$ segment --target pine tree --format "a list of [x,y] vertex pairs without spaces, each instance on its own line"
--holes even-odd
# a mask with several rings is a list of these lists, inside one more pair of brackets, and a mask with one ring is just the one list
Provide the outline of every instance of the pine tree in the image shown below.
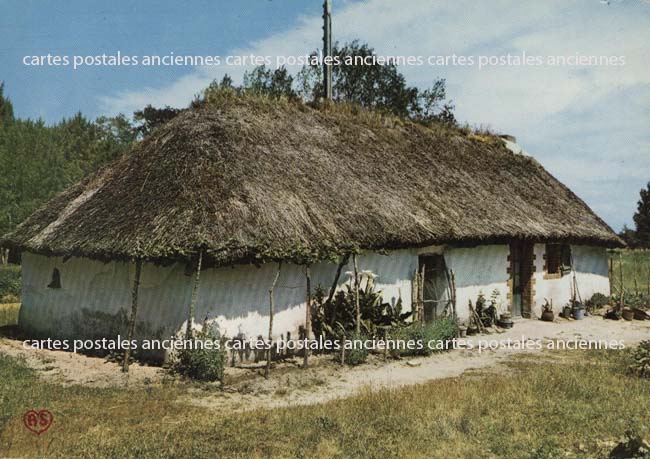
[[645,188],[640,190],[640,199],[637,204],[637,211],[633,217],[636,227],[636,240],[639,246],[647,248],[650,247],[650,181]]

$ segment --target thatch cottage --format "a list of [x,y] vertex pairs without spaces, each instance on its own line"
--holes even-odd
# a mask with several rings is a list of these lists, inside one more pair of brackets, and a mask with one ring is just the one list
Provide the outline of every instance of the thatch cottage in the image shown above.
[[[459,319],[468,318],[468,302],[497,291],[503,307],[517,317],[537,318],[546,298],[559,310],[570,298],[575,283],[584,299],[596,292],[610,294],[606,248],[621,245],[619,238],[584,202],[508,139],[436,126],[430,128],[363,111],[357,113],[345,108],[316,109],[297,104],[235,99],[216,106],[207,105],[187,110],[135,146],[132,151],[54,198],[3,239],[3,245],[22,251],[23,289],[20,325],[28,331],[46,334],[78,333],[84,323],[97,329],[108,325],[108,318],[130,309],[137,260],[141,260],[138,321],[145,329],[171,333],[183,328],[193,289],[197,258],[202,258],[201,279],[195,298],[197,320],[209,316],[229,335],[257,336],[268,333],[268,293],[281,259],[284,263],[275,290],[276,312],[273,326],[277,334],[294,331],[305,322],[305,264],[310,263],[311,285],[331,286],[341,257],[358,248],[358,270],[372,272],[387,302],[401,298],[406,308],[423,299],[425,317],[434,318],[450,296],[449,275],[453,271],[456,308]],[[424,272],[424,288],[413,291],[414,274]],[[345,272],[353,270],[350,260],[337,284],[349,282]]]

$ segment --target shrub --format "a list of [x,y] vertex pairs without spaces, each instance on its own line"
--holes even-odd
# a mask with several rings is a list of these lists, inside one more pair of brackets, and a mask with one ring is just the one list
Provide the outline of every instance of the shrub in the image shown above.
[[646,340],[641,342],[638,347],[634,352],[630,366],[631,371],[635,374],[643,378],[650,378],[650,340]]
[[0,299],[4,302],[12,302],[10,303],[18,302],[21,294],[21,273],[20,266],[16,265],[9,265],[7,266],[0,266]]
[[[226,351],[220,346],[215,345],[210,348],[206,348],[206,346],[189,349],[183,349],[179,350],[172,363],[171,367],[174,372],[181,374],[190,378],[202,381],[223,381],[226,358]],[[212,326],[204,323],[202,330],[196,334],[193,341],[208,341],[218,344],[220,343],[220,335],[216,329]]]
[[590,299],[586,303],[587,310],[590,312],[600,309],[606,305],[610,304],[610,297],[607,296],[601,293],[594,293]]
[[[346,341],[351,341],[353,348],[344,350],[345,356],[345,363],[353,366],[358,365],[364,363],[367,359],[368,353],[368,349],[364,346],[354,346],[354,340],[360,340],[363,342],[369,339],[367,335],[362,332],[360,334],[354,331],[350,333],[350,335],[345,337]],[[346,342],[342,340],[342,346],[345,346]]]
[[406,327],[396,328],[389,332],[389,338],[392,340],[403,340],[407,342],[411,340],[420,344],[414,349],[407,348],[391,349],[390,353],[393,357],[416,356],[426,356],[449,349],[449,341],[458,336],[458,327],[456,321],[451,317],[446,317],[425,324],[415,323]]

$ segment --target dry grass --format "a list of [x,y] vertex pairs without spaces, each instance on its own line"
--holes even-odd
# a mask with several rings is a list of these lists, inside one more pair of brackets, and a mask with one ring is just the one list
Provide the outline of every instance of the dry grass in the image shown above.
[[[386,457],[457,458],[553,458],[557,457],[606,458],[612,446],[603,444],[602,440],[616,440],[628,427],[646,435],[650,430],[650,381],[632,377],[625,372],[627,352],[599,352],[565,354],[558,361],[522,359],[512,360],[510,375],[488,374],[442,380],[397,390],[370,392],[320,405],[256,411],[237,414],[184,406],[177,399],[188,389],[182,385],[120,390],[31,384],[35,375],[14,360],[0,356],[0,372],[5,376],[0,382],[0,454],[12,457],[35,456],[45,441],[46,457],[193,457],[301,457],[382,458]],[[55,414],[55,426],[40,439],[27,433],[21,423],[21,414],[29,408],[48,408]]]
[[201,247],[208,262],[220,264],[295,258],[306,251],[335,256],[354,248],[374,250],[418,247],[441,243],[476,243],[503,242],[516,238],[565,241],[617,247],[621,240],[579,198],[530,157],[511,153],[495,136],[480,133],[469,135],[460,130],[438,126],[425,127],[345,105],[319,110],[292,103],[249,98],[233,98],[219,104],[206,104],[183,112],[134,147],[130,153],[62,193],[32,215],[1,242],[7,246],[50,255],[78,255],[102,259],[191,259]]
[[18,318],[20,307],[20,303],[14,303],[4,304],[0,303],[0,327],[11,326],[18,324]]

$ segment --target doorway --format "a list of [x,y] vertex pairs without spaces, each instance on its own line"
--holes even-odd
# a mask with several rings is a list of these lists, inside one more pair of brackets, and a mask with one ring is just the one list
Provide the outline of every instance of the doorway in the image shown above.
[[424,321],[429,322],[443,316],[450,299],[449,279],[447,269],[444,258],[445,257],[441,254],[419,256],[419,271],[422,276],[423,281],[422,286],[422,298]]
[[511,312],[513,317],[520,317],[531,318],[533,294],[532,278],[534,271],[534,258],[533,243],[522,241],[517,241],[510,244],[510,267],[511,293]]

